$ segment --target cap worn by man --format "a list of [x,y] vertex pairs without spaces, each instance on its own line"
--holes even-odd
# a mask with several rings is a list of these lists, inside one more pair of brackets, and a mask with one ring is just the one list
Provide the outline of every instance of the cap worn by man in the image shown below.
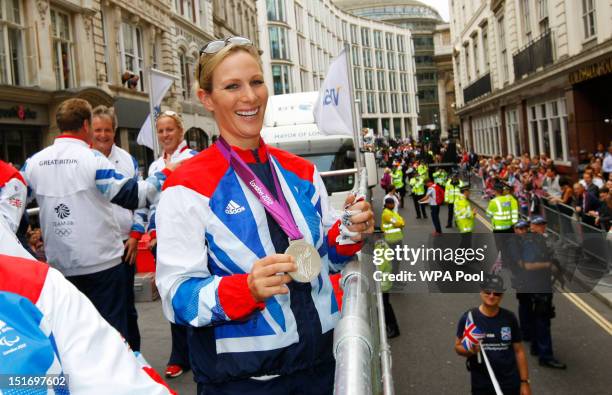
[[537,225],[546,224],[547,222],[545,218],[541,216],[535,216],[530,220],[531,224]]
[[485,275],[484,281],[480,285],[482,290],[498,292],[505,292],[503,278],[497,275]]

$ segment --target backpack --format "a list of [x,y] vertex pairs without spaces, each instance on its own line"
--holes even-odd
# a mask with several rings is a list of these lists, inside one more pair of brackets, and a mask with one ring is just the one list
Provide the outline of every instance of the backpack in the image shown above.
[[434,184],[433,188],[434,187],[436,192],[435,197],[436,195],[436,205],[439,205],[437,206],[443,205],[444,201],[445,194],[444,193],[444,189],[439,186],[438,184]]
[[391,184],[391,177],[389,173],[384,173],[382,179],[381,177],[380,185],[383,189],[384,190],[386,191],[387,187]]

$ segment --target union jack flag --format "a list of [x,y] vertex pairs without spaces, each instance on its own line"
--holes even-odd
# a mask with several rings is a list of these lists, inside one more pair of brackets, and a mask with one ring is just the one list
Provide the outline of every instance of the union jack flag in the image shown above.
[[465,326],[462,339],[462,344],[464,348],[468,351],[472,350],[475,345],[479,343],[481,339],[485,338],[485,335],[475,324],[470,310],[466,318]]

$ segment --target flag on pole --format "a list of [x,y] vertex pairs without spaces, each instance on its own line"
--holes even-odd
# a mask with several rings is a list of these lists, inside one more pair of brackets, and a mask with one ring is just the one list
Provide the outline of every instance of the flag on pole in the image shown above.
[[354,104],[352,99],[352,95],[350,81],[351,76],[348,72],[348,53],[343,49],[339,55],[334,59],[330,65],[327,75],[319,92],[319,96],[313,111],[316,123],[321,133],[328,135],[345,135],[354,136],[353,118],[352,113]]
[[462,344],[466,351],[469,351],[473,349],[475,345],[479,343],[484,336],[483,332],[476,326],[472,316],[472,314],[469,310],[466,320],[462,340]]
[[[154,119],[159,114],[162,100],[171,86],[175,79],[174,77],[154,69],[150,69],[150,79],[151,83],[149,95],[149,99],[155,112]],[[155,151],[153,137],[154,134],[152,129],[151,114],[149,114],[141,127],[141,128],[137,137],[137,143],[148,147]]]

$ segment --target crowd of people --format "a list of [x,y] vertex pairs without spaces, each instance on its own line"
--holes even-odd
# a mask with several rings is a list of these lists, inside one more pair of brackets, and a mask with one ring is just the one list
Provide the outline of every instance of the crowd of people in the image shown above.
[[[374,222],[370,204],[355,193],[346,197],[344,212],[331,209],[324,183],[315,166],[304,159],[266,145],[260,137],[268,97],[259,51],[248,38],[233,37],[210,42],[201,49],[196,76],[198,100],[214,117],[221,135],[215,144],[199,154],[189,149],[183,137],[184,131],[181,115],[171,111],[160,112],[155,121],[161,155],[150,167],[146,179],[139,178],[138,164],[130,154],[114,144],[117,121],[113,108],[93,107],[83,99],[68,99],[59,105],[55,119],[61,132],[52,145],[30,157],[21,171],[0,161],[0,330],[11,333],[9,346],[20,347],[15,339],[25,339],[27,325],[40,348],[21,353],[9,352],[0,355],[0,373],[55,374],[69,376],[69,393],[160,394],[171,392],[140,356],[140,337],[133,294],[136,246],[143,234],[148,232],[156,260],[156,279],[165,316],[171,323],[172,350],[165,376],[172,379],[191,368],[199,394],[270,393],[332,394],[334,381],[333,330],[340,316],[329,274],[340,271],[361,248],[365,234],[373,232]],[[15,236],[27,203],[35,199],[40,208],[41,231],[32,230],[23,244]],[[43,258],[42,237],[47,264],[32,262],[35,254]],[[42,316],[51,326],[38,326]],[[96,362],[105,371],[94,370]],[[88,375],[97,378],[86,383]]]

